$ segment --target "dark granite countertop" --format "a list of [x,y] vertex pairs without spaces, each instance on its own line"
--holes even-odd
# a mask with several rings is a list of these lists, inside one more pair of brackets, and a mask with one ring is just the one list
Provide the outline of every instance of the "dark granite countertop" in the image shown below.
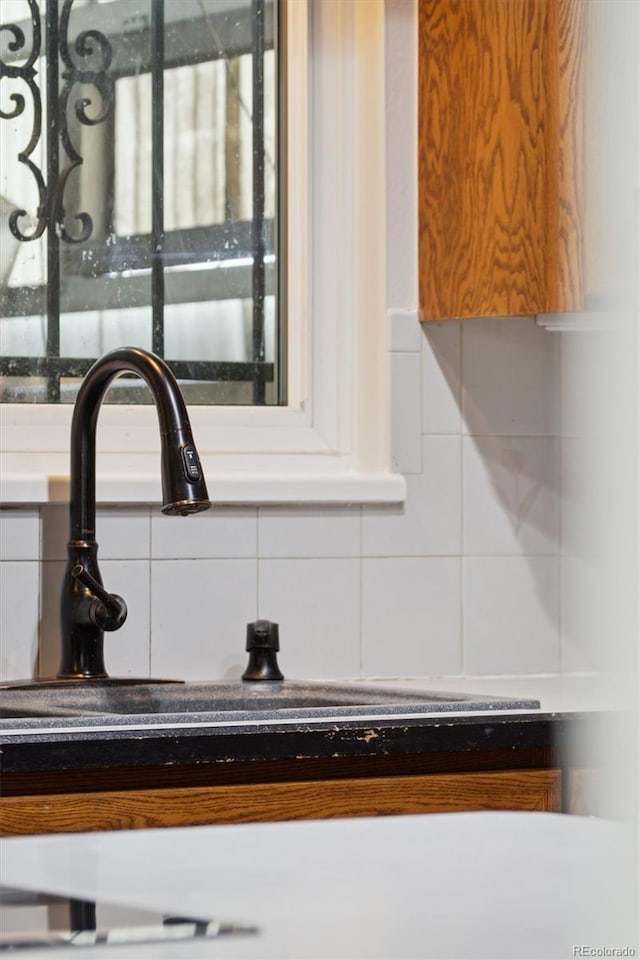
[[514,713],[456,714],[331,721],[323,720],[229,725],[196,720],[147,724],[113,723],[90,729],[80,721],[51,724],[35,730],[3,731],[0,748],[3,773],[95,769],[168,765],[194,765],[230,761],[284,760],[322,758],[369,757],[394,755],[499,751],[547,748],[566,741],[578,723],[593,723],[597,718],[579,714]]
[[[495,709],[416,713],[400,706],[376,715],[349,716],[349,710],[282,710],[270,716],[249,716],[245,714],[182,714],[13,719],[0,720],[0,762],[3,776],[50,774],[63,771],[107,771],[111,769],[182,768],[235,766],[276,761],[356,762],[367,763],[380,757],[408,759],[452,755],[471,765],[472,755],[546,753],[580,749],[604,740],[602,727],[620,717],[609,709],[587,710],[586,703],[594,701],[591,687],[567,698],[564,680],[562,697],[546,695],[544,680],[531,678],[518,691],[518,683],[506,679],[501,683],[494,680],[469,682],[466,687],[474,693],[506,693],[513,689],[525,697],[540,692],[541,709]],[[414,689],[465,687],[463,682],[410,681]]]

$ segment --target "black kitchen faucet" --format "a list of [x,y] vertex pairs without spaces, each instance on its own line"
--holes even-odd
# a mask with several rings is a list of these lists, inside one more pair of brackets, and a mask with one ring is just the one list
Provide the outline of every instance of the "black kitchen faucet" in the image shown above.
[[165,362],[153,354],[139,348],[126,347],[112,351],[100,359],[90,368],[78,392],[71,424],[70,496],[70,534],[68,546],[68,559],[61,592],[61,660],[57,678],[63,680],[100,680],[109,678],[104,664],[103,647],[104,631],[118,630],[126,620],[127,610],[124,600],[103,587],[97,559],[98,545],[95,538],[96,514],[96,424],[103,397],[112,380],[122,373],[131,372],[143,379],[151,390],[157,411],[161,438],[162,513],[182,516],[206,510],[210,503],[185,404],[175,377]]

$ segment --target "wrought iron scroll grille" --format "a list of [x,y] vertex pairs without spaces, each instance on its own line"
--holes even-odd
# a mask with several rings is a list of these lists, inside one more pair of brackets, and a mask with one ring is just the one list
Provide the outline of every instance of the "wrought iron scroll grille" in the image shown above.
[[[46,282],[36,286],[4,283],[0,295],[0,324],[29,315],[46,317],[46,338],[40,355],[0,350],[0,375],[6,384],[11,378],[44,383],[44,389],[25,398],[48,402],[73,399],[75,379],[82,377],[97,356],[72,356],[61,339],[61,317],[91,311],[146,310],[151,330],[146,345],[169,362],[191,402],[284,402],[281,383],[282,325],[272,321],[273,343],[268,350],[265,329],[267,303],[275,304],[277,289],[277,175],[271,170],[274,196],[270,200],[265,182],[265,159],[273,165],[277,151],[275,143],[270,157],[265,141],[265,59],[276,48],[277,0],[140,0],[22,0],[29,15],[23,21],[0,24],[0,117],[7,136],[14,120],[28,113],[32,121],[28,141],[12,148],[24,182],[26,170],[38,202],[34,211],[12,196],[3,234],[19,245],[46,243]],[[237,85],[242,57],[245,82],[250,58],[250,107],[238,96],[251,144],[251,164],[244,163],[243,202],[238,185],[225,186],[224,215],[209,223],[166,223],[166,85],[180,69],[201,70],[219,62],[224,69],[227,111],[220,148],[233,165],[234,144],[227,141],[240,127],[229,123],[229,103]],[[116,105],[122,80],[150,85],[150,117],[145,120],[150,142],[150,225],[118,232],[114,204]],[[167,308],[193,300],[200,304],[228,301],[243,305],[245,353],[242,357],[173,359],[167,344]],[[99,213],[81,208],[89,183],[92,197],[100,196]],[[103,27],[109,13],[120,9],[112,36]],[[221,401],[205,385],[226,384]],[[91,131],[101,129],[100,150],[91,144]],[[179,142],[173,176],[175,182],[182,162]],[[92,169],[84,150],[100,157]],[[245,385],[235,399],[228,384]],[[8,394],[2,400],[26,399]]]

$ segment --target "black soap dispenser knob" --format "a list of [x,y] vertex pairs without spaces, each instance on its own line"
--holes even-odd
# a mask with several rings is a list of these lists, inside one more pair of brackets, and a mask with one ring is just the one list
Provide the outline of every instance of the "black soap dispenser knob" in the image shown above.
[[258,620],[253,623],[247,624],[246,641],[246,649],[249,653],[248,665],[241,678],[246,681],[283,680],[284,676],[280,670],[277,661],[277,652],[279,648],[279,629],[278,624],[265,620]]

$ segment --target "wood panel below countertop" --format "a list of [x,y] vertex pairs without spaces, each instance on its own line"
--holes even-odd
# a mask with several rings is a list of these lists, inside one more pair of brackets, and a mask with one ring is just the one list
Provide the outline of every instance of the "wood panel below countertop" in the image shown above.
[[555,769],[439,774],[203,787],[127,790],[36,796],[5,797],[0,802],[0,836],[237,823],[488,810],[526,810],[557,811],[561,810],[561,772]]

